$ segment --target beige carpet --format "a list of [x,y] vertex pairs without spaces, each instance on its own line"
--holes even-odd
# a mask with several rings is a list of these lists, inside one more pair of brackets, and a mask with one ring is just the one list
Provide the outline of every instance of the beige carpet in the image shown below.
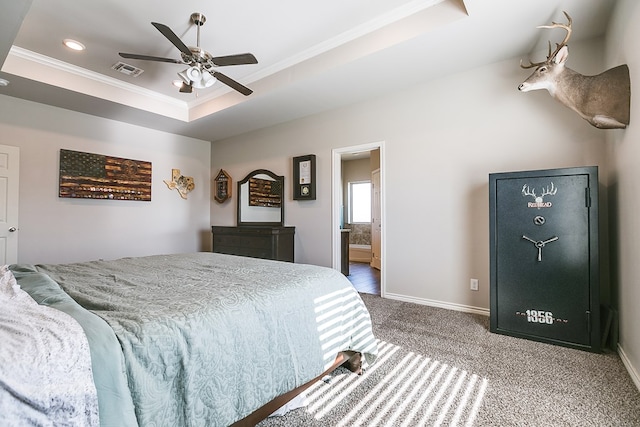
[[487,317],[383,299],[377,296],[362,294],[363,298],[371,313],[374,325],[374,332],[380,341],[380,357],[361,377],[340,369],[306,393],[307,406],[290,412],[282,417],[272,417],[260,423],[260,427],[285,426],[480,426],[640,426],[640,395],[616,353],[597,354],[490,333]]

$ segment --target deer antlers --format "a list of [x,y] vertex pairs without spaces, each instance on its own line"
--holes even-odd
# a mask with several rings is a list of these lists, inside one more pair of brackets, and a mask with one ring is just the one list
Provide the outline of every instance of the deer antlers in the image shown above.
[[552,181],[549,187],[549,185],[542,189],[542,194],[539,196],[536,195],[535,187],[532,191],[528,184],[526,184],[523,186],[521,191],[524,196],[530,196],[534,198],[537,202],[541,202],[545,196],[550,195],[554,196],[557,192],[557,189]]
[[543,197],[547,195],[555,195],[557,192],[557,188],[555,187],[553,182],[551,182],[551,185],[544,188],[542,193],[540,197]]
[[532,192],[529,186],[525,184],[522,189],[521,191],[522,191],[523,196],[530,196],[534,198],[534,199],[536,198],[535,189],[535,187],[533,191]]
[[572,30],[571,26],[572,24],[572,19],[566,11],[563,12],[567,19],[569,23],[563,24],[554,22],[550,25],[543,26],[539,26],[536,28],[545,28],[550,29],[557,28],[561,28],[567,30],[567,34],[562,42],[555,45],[557,46],[553,54],[551,51],[551,43],[549,40],[549,53],[546,60],[541,62],[536,63],[530,62],[529,65],[523,65],[522,60],[520,64],[521,67],[526,69],[529,68],[538,67],[544,64],[548,64],[553,60],[560,50],[560,49],[566,45],[571,36]]

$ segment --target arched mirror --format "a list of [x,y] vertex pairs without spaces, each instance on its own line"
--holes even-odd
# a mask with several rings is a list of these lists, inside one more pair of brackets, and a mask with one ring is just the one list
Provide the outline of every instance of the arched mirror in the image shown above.
[[259,169],[251,172],[242,180],[237,183],[238,187],[237,206],[237,226],[284,226],[284,176],[279,176],[268,170],[264,169]]

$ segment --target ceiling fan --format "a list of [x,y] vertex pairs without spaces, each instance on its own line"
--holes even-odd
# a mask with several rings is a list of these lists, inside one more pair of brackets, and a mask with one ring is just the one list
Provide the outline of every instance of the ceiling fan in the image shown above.
[[200,27],[206,22],[206,17],[200,13],[192,13],[191,20],[197,27],[197,47],[189,47],[183,43],[179,37],[167,26],[160,23],[152,22],[153,26],[157,29],[175,46],[181,51],[181,60],[169,58],[127,53],[118,53],[123,58],[164,62],[188,65],[188,68],[178,73],[182,80],[182,84],[179,91],[185,93],[191,93],[194,87],[200,89],[212,86],[217,80],[246,96],[250,95],[254,91],[214,69],[216,67],[235,65],[254,64],[258,62],[254,55],[250,53],[214,57],[208,52],[200,48]]

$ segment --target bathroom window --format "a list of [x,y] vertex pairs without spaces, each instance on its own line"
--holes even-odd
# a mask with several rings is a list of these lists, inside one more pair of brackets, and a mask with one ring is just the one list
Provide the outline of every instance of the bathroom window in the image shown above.
[[371,223],[371,181],[361,181],[359,182],[349,182],[349,217],[350,223]]

